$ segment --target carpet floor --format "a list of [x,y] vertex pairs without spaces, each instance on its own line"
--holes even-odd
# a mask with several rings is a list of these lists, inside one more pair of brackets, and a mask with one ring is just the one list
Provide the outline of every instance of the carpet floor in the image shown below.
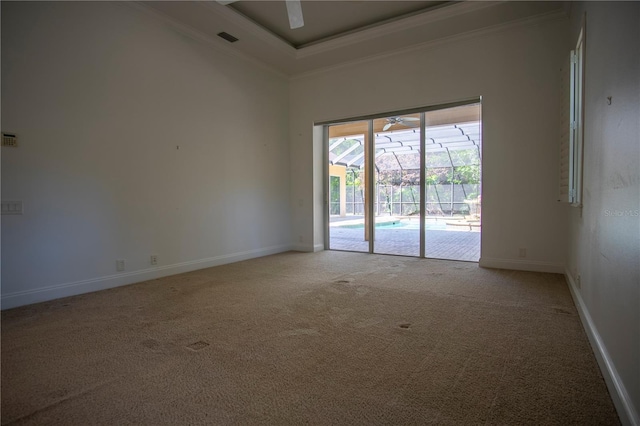
[[212,424],[218,425],[289,424],[335,425],[360,424],[419,425],[620,424],[615,410],[562,275],[485,269],[470,263],[327,251],[316,253],[285,253],[9,310],[2,312],[1,424],[22,425],[147,425]]

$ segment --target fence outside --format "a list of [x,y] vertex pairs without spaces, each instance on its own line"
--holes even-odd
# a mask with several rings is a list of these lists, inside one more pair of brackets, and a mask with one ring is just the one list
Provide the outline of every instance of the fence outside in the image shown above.
[[[465,200],[476,200],[480,192],[480,184],[439,184],[426,186],[426,215],[467,215],[471,213],[469,204]],[[374,211],[376,215],[394,215],[405,216],[419,214],[420,195],[419,186],[415,185],[376,185],[374,200]],[[363,188],[359,186],[347,185],[346,190],[346,215],[364,215],[364,197]],[[340,215],[340,205],[339,194],[331,194],[330,195],[330,215]]]

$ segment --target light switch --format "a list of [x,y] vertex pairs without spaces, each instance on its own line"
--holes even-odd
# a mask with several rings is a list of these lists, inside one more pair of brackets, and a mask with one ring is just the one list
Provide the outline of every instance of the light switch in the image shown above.
[[23,215],[23,205],[22,200],[1,200],[1,215]]

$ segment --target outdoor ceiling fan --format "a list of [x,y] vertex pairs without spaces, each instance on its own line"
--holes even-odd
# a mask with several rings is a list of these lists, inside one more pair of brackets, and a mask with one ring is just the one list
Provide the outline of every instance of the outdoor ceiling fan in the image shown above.
[[[290,28],[293,29],[300,28],[304,26],[303,14],[302,13],[301,0],[285,0],[289,20]],[[235,2],[239,0],[216,0],[219,4],[223,5],[227,5]]]
[[412,122],[419,121],[421,120],[419,118],[411,117],[391,117],[386,119],[387,123],[384,126],[382,130],[386,131],[396,124],[399,124],[406,127],[418,127],[414,124],[408,124]]

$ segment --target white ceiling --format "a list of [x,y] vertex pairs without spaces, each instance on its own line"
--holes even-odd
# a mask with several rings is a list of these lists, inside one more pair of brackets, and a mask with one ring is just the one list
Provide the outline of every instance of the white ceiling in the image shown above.
[[[220,47],[234,54],[248,58],[288,76],[294,76],[346,63],[374,57],[386,56],[461,35],[471,35],[544,16],[565,14],[566,2],[542,1],[466,1],[462,2],[362,0],[358,1],[301,1],[305,26],[295,30],[289,29],[285,1],[241,1],[228,5],[222,5],[215,1],[142,1],[140,5],[181,30]],[[239,38],[237,42],[230,43],[217,36],[222,31]]]

